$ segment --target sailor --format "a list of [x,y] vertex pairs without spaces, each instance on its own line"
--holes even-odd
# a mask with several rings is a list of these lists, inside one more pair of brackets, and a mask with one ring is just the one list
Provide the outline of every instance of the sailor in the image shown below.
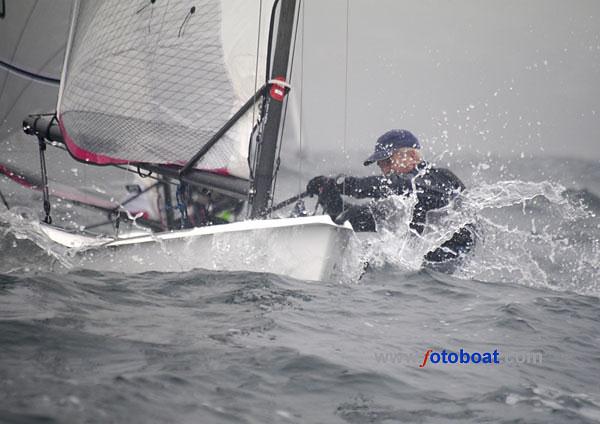
[[[465,187],[459,178],[449,170],[436,167],[422,159],[419,141],[409,130],[390,130],[377,139],[374,153],[364,162],[365,166],[377,163],[383,175],[379,176],[360,177],[341,176],[336,179],[323,176],[317,176],[310,180],[307,186],[308,195],[318,195],[319,202],[335,222],[340,223],[349,220],[355,231],[376,231],[378,226],[389,216],[381,200],[393,195],[407,196],[414,192],[418,200],[413,210],[410,228],[421,235],[425,227],[427,212],[447,206]],[[475,239],[474,229],[470,224],[459,230],[448,240],[438,248],[425,254],[425,261],[432,263],[450,263],[457,264],[467,252],[473,248]],[[358,205],[343,204],[341,193],[358,199],[369,198],[379,200],[368,204]]]

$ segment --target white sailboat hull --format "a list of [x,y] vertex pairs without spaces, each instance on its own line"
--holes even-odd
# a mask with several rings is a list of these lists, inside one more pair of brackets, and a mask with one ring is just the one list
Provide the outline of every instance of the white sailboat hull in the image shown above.
[[340,272],[346,246],[353,231],[349,223],[343,226],[337,225],[327,216],[306,217],[249,221],[117,239],[97,239],[75,234],[49,226],[42,227],[47,236],[54,242],[66,247],[74,248],[76,253],[72,262],[75,267],[103,271],[134,273],[151,271],[166,272],[183,272],[198,268],[210,270],[268,272],[305,280],[320,281],[331,279]]

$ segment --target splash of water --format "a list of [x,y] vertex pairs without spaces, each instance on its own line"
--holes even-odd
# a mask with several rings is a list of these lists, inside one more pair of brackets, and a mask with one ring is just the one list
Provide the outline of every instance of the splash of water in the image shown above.
[[[65,268],[69,268],[73,266],[68,248],[57,245],[48,238],[41,228],[41,225],[36,213],[31,209],[23,207],[14,207],[9,211],[4,211],[0,212],[0,229],[4,243],[8,242],[11,246],[4,246],[2,256],[6,258],[10,256],[15,257],[18,262],[18,266],[7,259],[2,261],[2,272],[16,272],[22,270],[27,270],[36,265],[44,265],[51,269],[54,268],[55,263]],[[41,264],[38,263],[40,258],[32,252],[19,252],[22,254],[14,255],[10,249],[19,249],[19,241],[28,241],[32,242],[39,247],[48,260]],[[26,247],[21,247],[21,250],[30,250]]]
[[413,208],[416,203],[416,196],[391,198],[398,211],[392,225],[374,233],[358,235],[351,247],[350,262],[368,262],[372,267],[393,266],[406,273],[422,268],[423,256],[451,238],[455,231],[469,223],[474,223],[477,233],[477,246],[454,275],[459,278],[492,282],[507,282],[563,290],[569,290],[588,295],[600,295],[600,283],[596,278],[600,261],[600,223],[595,213],[581,203],[574,202],[564,195],[566,189],[561,185],[548,182],[527,182],[512,180],[492,184],[482,183],[465,192],[451,204],[445,208],[427,213],[427,226],[421,236],[409,228]]
[[[358,281],[366,263],[373,268],[392,266],[403,272],[413,272],[422,269],[424,254],[434,250],[467,223],[475,223],[478,235],[476,247],[453,276],[465,279],[493,282],[505,282],[563,290],[589,295],[600,295],[600,284],[595,277],[599,274],[600,252],[600,222],[593,209],[564,195],[565,187],[549,182],[527,182],[512,180],[490,184],[482,183],[465,192],[446,208],[428,213],[426,227],[422,235],[416,234],[409,226],[413,209],[417,201],[416,196],[389,198],[387,222],[377,233],[357,233],[350,242],[342,272],[342,281]],[[5,223],[3,237],[10,233],[16,240],[29,240],[35,243],[55,262],[66,268],[74,267],[73,259],[81,249],[64,247],[50,241],[42,229],[35,213],[25,208],[14,208],[10,211],[0,212],[0,222]],[[212,247],[227,253],[230,248],[222,243]],[[168,255],[168,247],[162,243],[157,243],[158,248]],[[257,260],[257,255],[249,255],[247,260]],[[256,246],[248,246],[248,251],[257,251]]]
[[565,187],[547,182],[537,183],[528,183],[517,181],[507,181],[491,185],[481,185],[469,194],[471,207],[476,209],[479,216],[479,224],[485,238],[471,259],[459,273],[460,277],[488,281],[514,282],[534,287],[546,287],[559,290],[571,290],[581,294],[600,295],[600,286],[595,277],[598,273],[600,229],[596,214],[580,203],[574,203],[564,196]]

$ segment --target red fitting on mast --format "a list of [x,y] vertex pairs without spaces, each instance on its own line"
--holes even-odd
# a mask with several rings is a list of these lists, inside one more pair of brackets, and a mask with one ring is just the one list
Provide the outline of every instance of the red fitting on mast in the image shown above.
[[288,90],[291,89],[291,85],[286,82],[284,77],[280,76],[270,79],[269,84],[271,84],[269,93],[271,98],[277,101],[282,102]]

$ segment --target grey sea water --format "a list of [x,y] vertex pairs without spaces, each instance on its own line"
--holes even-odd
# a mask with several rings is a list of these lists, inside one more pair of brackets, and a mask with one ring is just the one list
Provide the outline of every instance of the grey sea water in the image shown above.
[[[585,423],[600,422],[600,358],[599,203],[593,189],[599,181],[598,163],[578,164],[586,173],[568,175],[557,161],[546,166],[562,184],[546,176],[535,182],[509,175],[469,182],[470,191],[456,213],[439,217],[441,225],[460,225],[463,219],[476,217],[483,236],[475,253],[453,276],[421,269],[417,245],[407,245],[400,229],[355,241],[355,261],[367,259],[372,265],[360,279],[355,276],[315,284],[274,275],[197,270],[187,273],[149,273],[132,275],[61,268],[55,255],[20,225],[17,212],[2,213],[0,257],[0,422],[116,423],[371,423],[422,422]],[[454,352],[498,352],[500,364],[451,364],[424,362],[427,350]],[[577,177],[581,186],[566,183]]]
[[[600,419],[598,297],[524,287],[514,283],[486,283],[421,272],[407,273],[384,268],[365,275],[359,284],[310,283],[264,274],[194,272],[174,275],[150,274],[131,276],[83,271],[65,274],[33,273],[0,276],[1,321],[0,326],[0,422],[299,422],[557,422],[596,422]],[[428,365],[419,369],[426,349],[500,351],[507,359],[499,365]]]

